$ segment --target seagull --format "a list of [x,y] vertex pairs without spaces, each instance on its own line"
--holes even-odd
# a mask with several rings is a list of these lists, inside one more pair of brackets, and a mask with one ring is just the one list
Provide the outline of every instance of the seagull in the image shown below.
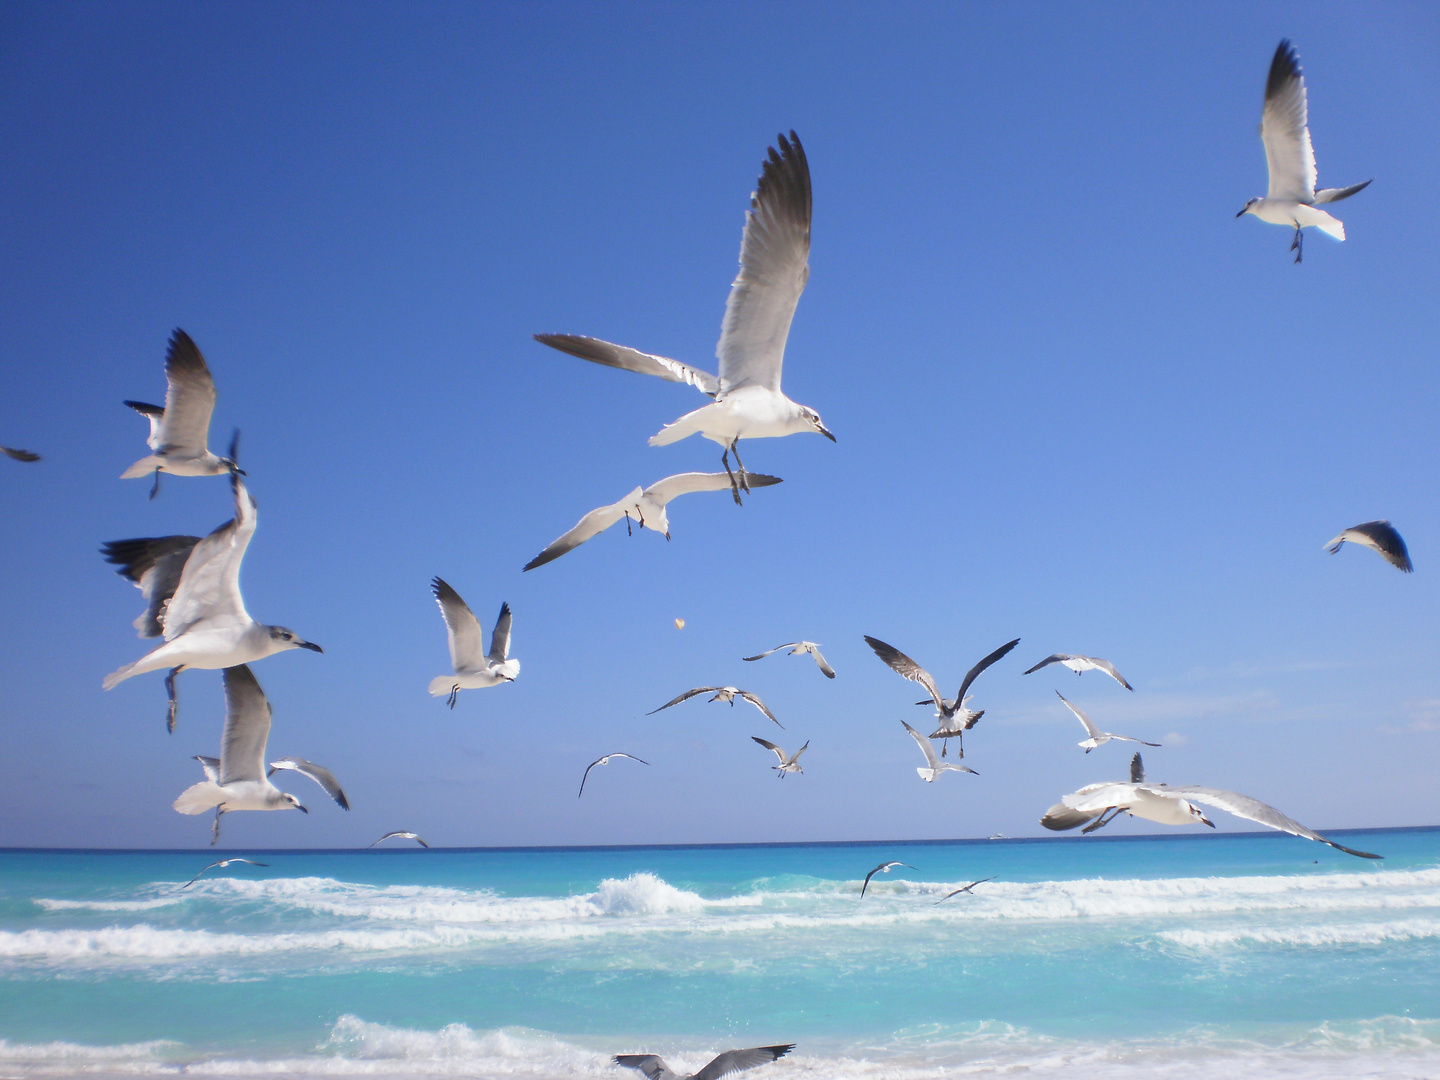
[[618,1055],[614,1057],[614,1064],[641,1071],[649,1080],[716,1080],[731,1073],[745,1070],[774,1061],[790,1052],[796,1044],[786,1044],[747,1049],[731,1050],[719,1055],[697,1072],[681,1076],[673,1071],[660,1057],[651,1054],[639,1055]]
[[1345,530],[1324,546],[1333,554],[1337,553],[1344,542],[1348,541],[1371,548],[1379,553],[1385,560],[1405,573],[1413,573],[1413,566],[1404,540],[1388,521],[1383,519],[1363,523]]
[[421,837],[417,834],[410,831],[401,830],[387,833],[375,841],[369,846],[373,848],[384,841],[391,838],[398,838],[414,840],[420,844],[424,848],[428,849],[430,845]]
[[678,696],[655,710],[650,711],[645,715],[651,715],[701,694],[715,692],[710,702],[719,701],[729,702],[733,709],[734,699],[738,696],[750,703],[784,730],[784,727],[758,696],[750,692],[731,686],[709,686],[694,688]]
[[1088,833],[1107,825],[1123,812],[1162,824],[1181,825],[1200,823],[1215,828],[1213,824],[1194,803],[1209,805],[1277,830],[1320,842],[1357,857],[1379,860],[1382,856],[1351,849],[1321,836],[1268,805],[1243,794],[1200,786],[1171,786],[1146,782],[1141,755],[1137,752],[1132,759],[1130,783],[1100,783],[1087,785],[1050,808],[1039,822],[1047,828],[1061,832],[1090,822],[1082,832]]
[[41,456],[27,450],[0,446],[0,452],[13,459],[22,462],[33,462],[41,460]]
[[[678,419],[649,440],[651,446],[667,445],[697,433],[723,446],[722,462],[732,481],[732,493],[738,505],[742,488],[748,491],[749,477],[738,455],[737,440],[814,432],[836,441],[814,410],[790,400],[780,389],[784,348],[796,306],[807,281],[811,215],[811,183],[805,152],[793,130],[788,138],[778,136],[779,151],[770,149],[748,211],[740,255],[740,271],[731,287],[717,350],[719,377],[680,362],[591,338],[572,335],[538,334],[535,340],[585,360],[690,384],[716,400]],[[735,453],[738,479],[728,463],[728,454]]]
[[936,904],[942,903],[952,897],[961,893],[972,893],[973,886],[990,881],[995,880],[994,876],[987,878],[972,882],[947,894],[939,900],[935,901]]
[[292,770],[310,778],[320,785],[331,798],[344,810],[348,811],[350,807],[347,799],[338,782],[330,770],[322,766],[297,757],[289,757],[270,762],[267,777],[280,770]]
[[1056,691],[1057,695],[1060,699],[1081,722],[1089,737],[1076,745],[1084,748],[1087,754],[1095,748],[1110,740],[1129,741],[1152,747],[1157,747],[1161,745],[1130,737],[1100,731],[1096,725],[1091,721],[1087,714],[1066,699]]
[[[820,652],[817,643],[806,641],[799,641],[781,645],[757,655],[741,658],[745,661],[757,661],[783,649],[790,649],[789,655],[804,654],[808,653],[813,657],[821,672],[829,679],[835,679],[836,673]],[[750,480],[754,482],[756,476],[752,475]]]
[[1265,148],[1269,174],[1269,188],[1265,198],[1251,198],[1236,218],[1250,213],[1268,223],[1295,228],[1290,250],[1296,252],[1294,263],[1300,264],[1303,250],[1301,228],[1315,226],[1341,242],[1346,238],[1343,223],[1315,206],[1345,199],[1364,189],[1371,180],[1345,188],[1316,190],[1316,164],[1308,126],[1307,93],[1298,54],[1288,40],[1282,40],[1275,51],[1268,76],[1260,132]]
[[192,879],[179,888],[183,890],[187,888],[209,870],[213,868],[227,868],[234,863],[241,863],[261,867],[268,867],[268,864],[242,858],[230,858],[211,863],[198,872]]
[[1058,662],[1073,671],[1078,675],[1089,670],[1099,670],[1108,675],[1125,688],[1133,692],[1133,688],[1108,660],[1086,656],[1056,653],[1051,655],[1024,672],[1027,675]]
[[[632,520],[640,526],[661,533],[669,540],[670,536],[666,507],[669,501],[680,495],[694,492],[725,490],[732,486],[727,474],[691,472],[667,477],[644,489],[637,487],[618,502],[595,509],[585,515],[573,528],[553,542],[522,569],[528,571],[558,558],[624,518],[630,534]],[[781,478],[760,474],[748,474],[748,484],[758,487],[782,483]]]
[[256,504],[235,472],[231,473],[236,516],[203,539],[181,536],[108,542],[101,549],[106,560],[121,567],[117,572],[140,588],[148,603],[145,611],[134,623],[143,638],[163,635],[165,643],[139,660],[114,671],[102,680],[105,691],[135,675],[168,667],[166,686],[169,696],[168,728],[173,734],[176,706],[175,675],[188,668],[229,668],[298,647],[321,653],[321,646],[304,640],[287,628],[256,623],[246,611],[238,583],[242,560],[257,524]]
[[862,885],[861,898],[863,899],[869,882],[874,875],[878,873],[887,873],[894,867],[901,866],[912,869],[918,869],[908,864],[897,861],[889,861],[878,865],[867,874]]
[[928,783],[932,783],[943,771],[959,771],[979,775],[967,766],[949,763],[942,763],[934,751],[931,741],[903,720],[902,724],[914,739],[926,758],[929,767],[917,767],[917,773]]
[[512,618],[508,603],[503,603],[491,637],[489,654],[482,653],[482,632],[476,618],[458,593],[437,575],[431,582],[433,593],[438,603],[447,627],[448,642],[454,675],[437,677],[430,682],[429,693],[433,696],[449,695],[448,706],[454,709],[459,689],[484,688],[515,680],[520,670],[520,661],[508,658]]
[[649,765],[650,763],[632,755],[616,752],[604,756],[590,763],[582,777],[582,783],[576,797],[583,795],[583,789],[590,770],[599,765],[608,765],[612,758],[625,758]]
[[219,760],[199,758],[207,778],[186,789],[173,803],[173,808],[182,814],[193,815],[217,809],[212,836],[212,845],[218,840],[221,814],[235,810],[279,810],[296,809],[309,813],[295,796],[280,791],[271,784],[265,774],[265,750],[271,725],[272,710],[262,690],[248,666],[242,664],[225,668],[223,675],[227,708]]
[[752,736],[752,740],[769,750],[773,751],[778,757],[780,764],[771,768],[779,771],[779,778],[783,779],[786,773],[803,773],[803,769],[799,763],[799,758],[808,747],[808,741],[792,755],[787,755],[783,749],[775,744],[761,738]]
[[[955,699],[946,699],[940,693],[932,675],[916,662],[890,645],[868,635],[864,639],[881,659],[905,678],[921,684],[932,697],[916,704],[933,704],[941,725],[930,737],[947,740],[942,746],[942,758],[948,748],[948,739],[954,737],[962,737],[962,733],[975,725],[985,711],[973,712],[965,707],[966,691],[978,675],[1007,654],[1017,645],[1020,639],[1015,639],[1000,647],[977,663],[965,676]],[[958,756],[963,758],[963,737]]]
[[120,477],[126,479],[155,475],[150,498],[158,492],[160,472],[183,476],[211,476],[237,470],[233,456],[222,458],[208,451],[208,431],[217,392],[205,360],[193,341],[183,330],[176,328],[170,339],[166,359],[167,392],[165,407],[128,400],[124,403],[148,418],[150,425],[148,443],[153,453],[130,466]]

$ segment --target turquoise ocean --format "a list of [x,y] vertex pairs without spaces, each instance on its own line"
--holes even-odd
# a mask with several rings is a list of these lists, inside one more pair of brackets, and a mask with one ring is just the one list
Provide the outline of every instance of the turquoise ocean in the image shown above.
[[[1374,863],[1278,833],[793,845],[497,850],[0,852],[0,1076],[461,1076],[483,1078],[635,1077],[609,1064],[614,1053],[657,1052],[685,1072],[727,1048],[794,1041],[795,1052],[755,1076],[889,1079],[1008,1074],[1078,1077],[1440,1077],[1440,830],[1346,832],[1342,842],[1387,856]],[[178,888],[208,861],[240,854],[270,865],[213,870],[185,891]],[[864,873],[889,858],[918,867],[876,876],[861,899]],[[972,893],[937,903],[952,888],[992,875]]]

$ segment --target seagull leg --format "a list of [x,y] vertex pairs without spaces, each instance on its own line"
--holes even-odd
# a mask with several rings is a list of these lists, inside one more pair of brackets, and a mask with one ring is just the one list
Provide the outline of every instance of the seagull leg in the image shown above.
[[1300,225],[1296,223],[1295,233],[1290,250],[1297,252],[1293,263],[1300,264],[1302,260],[1303,248],[1303,236]]
[[149,494],[149,499],[153,500],[158,493],[161,470],[157,467],[154,473],[154,479],[152,488]]
[[448,699],[448,704],[449,708],[454,710],[458,694],[459,685],[458,683],[453,686]]
[[627,523],[627,536],[634,536],[631,528],[631,520],[628,511],[626,511],[625,516]]
[[748,481],[748,474],[738,454],[738,435],[732,442],[730,446],[730,452],[734,454],[736,463],[739,468],[739,482],[740,486],[746,493],[750,492]]
[[212,837],[211,846],[215,846],[218,841],[220,834],[221,817],[225,811],[222,807],[217,806],[214,821],[212,827]]
[[[1102,812],[1100,816],[1093,822],[1082,830],[1082,835],[1098,830],[1111,822],[1120,812],[1119,808],[1111,807]],[[1107,819],[1104,815],[1109,812],[1112,815]]]
[[170,670],[166,675],[165,682],[168,698],[167,733],[173,734],[175,726],[178,701],[174,678],[185,668],[183,664]]
[[725,468],[730,479],[732,490],[732,495],[736,505],[743,505],[740,497],[738,484],[735,475],[728,462],[728,455],[731,447],[727,447],[722,452],[722,464]]

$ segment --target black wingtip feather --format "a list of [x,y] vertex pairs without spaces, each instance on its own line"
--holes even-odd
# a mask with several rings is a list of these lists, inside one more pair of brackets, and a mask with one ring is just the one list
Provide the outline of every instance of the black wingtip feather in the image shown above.
[[1290,80],[1302,77],[1302,71],[1297,50],[1293,46],[1289,39],[1282,39],[1278,46],[1274,55],[1267,80],[1266,93],[1267,100],[1279,93]]

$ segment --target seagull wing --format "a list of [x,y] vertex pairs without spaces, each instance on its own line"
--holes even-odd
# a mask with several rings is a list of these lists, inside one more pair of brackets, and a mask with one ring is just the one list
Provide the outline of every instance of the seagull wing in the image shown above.
[[1062,663],[1073,658],[1070,654],[1060,654],[1056,653],[1049,656],[1022,673],[1026,675],[1033,673],[1049,665],[1056,663]]
[[1371,859],[1379,859],[1384,857],[1347,847],[1326,838],[1295,821],[1275,808],[1243,794],[1198,786],[1167,787],[1163,788],[1163,794],[1181,797],[1217,807],[1235,815],[1290,834],[1323,843],[1355,856]]
[[881,659],[905,678],[920,684],[930,693],[932,701],[937,708],[941,708],[942,697],[933,678],[923,667],[895,648],[880,640],[867,636],[863,639]]
[[231,472],[231,482],[235,500],[235,517],[196,544],[184,566],[179,582],[162,618],[165,640],[169,642],[202,620],[216,624],[244,624],[249,622],[239,585],[239,573],[245,552],[256,528],[257,506],[238,474]]
[[492,633],[489,653],[487,655],[489,662],[496,664],[502,663],[507,659],[510,646],[512,619],[512,614],[508,602],[502,602],[502,606]]
[[1097,739],[1105,735],[1091,720],[1086,713],[1065,698],[1056,691],[1057,695],[1060,699],[1080,721],[1091,738]]
[[823,656],[817,646],[811,644],[807,650],[813,657],[822,673],[828,678],[833,679],[836,677],[836,673]]
[[978,675],[1010,652],[1018,644],[1020,639],[1014,639],[991,653],[978,662],[966,675],[955,698],[957,705],[962,705],[968,689]]
[[191,536],[171,536],[158,538],[144,538],[107,542],[100,548],[105,560],[120,567],[117,573],[134,583],[147,601],[147,608],[133,623],[142,638],[162,635],[164,613],[179,584],[184,567],[200,538]]
[[650,1080],[681,1080],[661,1058],[655,1055],[616,1055],[613,1060],[615,1064],[641,1071]]
[[223,731],[219,782],[222,786],[239,781],[263,781],[265,777],[265,749],[271,725],[272,711],[263,691],[248,666],[243,664],[224,669],[223,675],[227,708]]
[[153,447],[160,453],[179,451],[186,456],[205,454],[207,448],[208,430],[216,397],[216,391],[209,369],[195,344],[183,330],[176,329],[170,338],[166,361],[167,391],[165,407],[154,435],[160,445]]
[[437,576],[431,582],[432,589],[447,627],[449,648],[453,669],[457,674],[475,671],[486,667],[482,631],[474,615],[458,593],[442,579]]
[[744,385],[759,385],[779,393],[784,350],[793,315],[808,278],[811,212],[811,186],[807,160],[799,139],[792,130],[789,141],[782,135],[778,138],[779,150],[770,149],[748,211],[740,255],[740,271],[732,285],[717,347],[721,395]]
[[935,752],[931,741],[903,720],[902,724],[919,746],[926,758],[930,769],[939,769],[941,764],[938,756]]
[[716,1080],[731,1073],[748,1069],[771,1062],[790,1052],[795,1044],[780,1045],[746,1049],[733,1050],[720,1054],[695,1074],[692,1080]]
[[1303,203],[1312,202],[1317,173],[1308,125],[1307,93],[1297,52],[1288,40],[1281,40],[1273,58],[1268,77],[1260,132],[1265,148],[1269,173],[1268,198],[1293,200]]
[[193,884],[201,876],[210,869],[220,866],[226,865],[231,861],[242,861],[240,860],[221,860],[223,861],[214,862],[201,869],[195,876],[179,888],[183,890]]
[[771,711],[760,698],[751,692],[743,690],[739,692],[741,697],[752,704],[770,719],[784,730],[784,726],[779,722]]
[[775,753],[779,759],[782,765],[787,764],[787,758],[782,748],[775,744],[759,737],[752,736],[752,740],[756,742],[765,748]]
[[[689,472],[670,476],[659,481],[645,489],[644,493],[663,506],[680,494],[705,491],[731,490],[732,483],[727,473]],[[746,473],[747,481],[751,487],[773,486],[782,482],[781,478],[763,474]]]
[[1162,745],[1157,743],[1150,742],[1136,738],[1121,735],[1109,734],[1109,738],[1120,741],[1128,741],[1135,742],[1142,745],[1153,747],[1158,747]]
[[625,516],[626,508],[633,505],[640,496],[641,491],[638,487],[619,502],[597,508],[584,515],[574,527],[551,543],[538,555],[524,566],[525,572],[554,560],[607,529]]
[[1408,554],[1408,549],[1403,539],[1388,520],[1381,519],[1364,523],[1347,529],[1326,545],[1332,553],[1338,551],[1341,544],[1347,540],[1369,547],[1381,554],[1386,561],[1406,573],[1413,572],[1413,565]]
[[1145,782],[1145,771],[1141,754],[1137,751],[1133,756],[1130,765],[1130,782],[1138,784]]
[[27,450],[15,448],[0,446],[0,452],[15,460],[23,462],[33,462],[41,460],[40,455]]
[[721,687],[711,686],[705,687],[697,687],[683,693],[655,710],[652,710],[645,715],[651,715],[687,700],[697,695],[722,689]]
[[343,809],[348,811],[350,807],[347,799],[337,780],[329,769],[301,758],[288,757],[269,763],[271,772],[278,770],[292,770],[310,778],[320,785],[333,800]]
[[745,661],[757,661],[783,649],[790,648],[800,643],[793,642],[784,644],[763,652],[757,655],[741,658]]
[[1111,662],[1105,659],[1088,657],[1078,657],[1075,659],[1085,659],[1097,669],[1107,674],[1128,690],[1133,691],[1133,686],[1119,673]]
[[416,840],[422,847],[429,848],[428,843],[416,833],[401,830],[388,833],[378,839],[369,846],[374,847],[385,840],[396,837]]
[[194,759],[201,764],[202,768],[207,779],[218,784],[219,782],[220,759],[203,755],[195,755]]
[[535,334],[535,340],[566,353],[603,365],[645,374],[655,375],[667,380],[688,384],[713,397],[719,391],[719,380],[712,374],[675,360],[646,353],[591,337],[565,334]]

